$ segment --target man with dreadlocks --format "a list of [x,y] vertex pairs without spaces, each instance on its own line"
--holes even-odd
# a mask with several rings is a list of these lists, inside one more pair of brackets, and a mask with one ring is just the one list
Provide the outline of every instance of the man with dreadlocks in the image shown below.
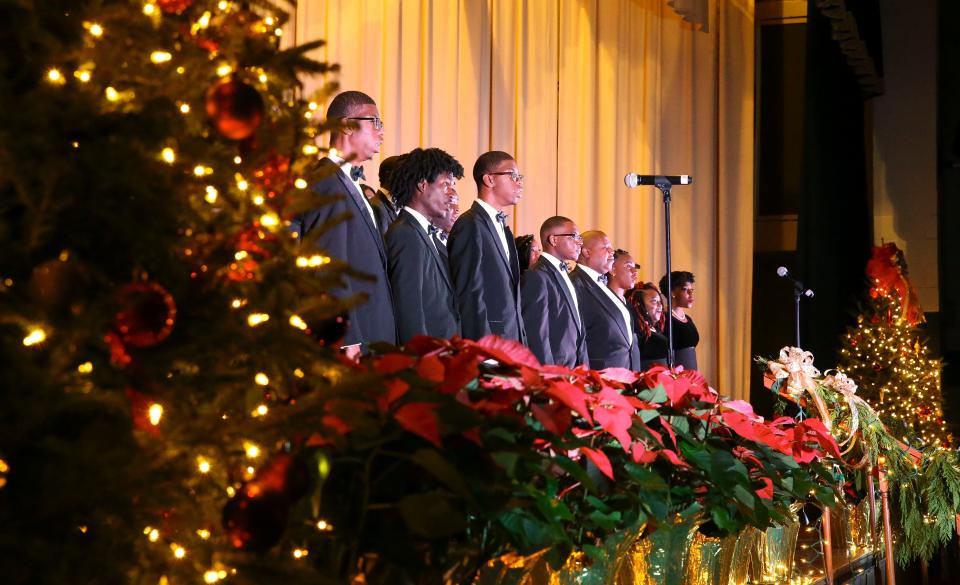
[[463,166],[449,154],[438,148],[417,149],[405,154],[401,163],[390,176],[394,199],[402,209],[384,237],[388,259],[388,273],[394,295],[395,315],[400,342],[404,343],[419,333],[440,338],[447,338],[461,334],[461,322],[448,266],[441,253],[441,225],[450,212],[451,200],[456,197],[455,182],[463,176]]

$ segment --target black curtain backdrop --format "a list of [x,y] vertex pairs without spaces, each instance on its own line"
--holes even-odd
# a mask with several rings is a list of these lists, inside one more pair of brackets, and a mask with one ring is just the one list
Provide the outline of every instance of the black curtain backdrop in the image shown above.
[[804,180],[798,223],[798,274],[816,293],[816,298],[802,301],[801,342],[804,348],[813,352],[821,369],[829,368],[836,364],[841,335],[855,320],[857,305],[866,289],[864,271],[872,240],[871,227],[872,221],[867,178],[864,118],[865,108],[864,95],[855,75],[839,45],[832,37],[831,23],[820,11],[815,0],[808,2],[805,130],[804,143]]
[[957,228],[960,224],[960,4],[955,0],[943,0],[939,3],[938,68],[938,187],[940,332],[941,350],[945,363],[942,381],[945,416],[955,437],[960,438],[960,347],[960,232]]

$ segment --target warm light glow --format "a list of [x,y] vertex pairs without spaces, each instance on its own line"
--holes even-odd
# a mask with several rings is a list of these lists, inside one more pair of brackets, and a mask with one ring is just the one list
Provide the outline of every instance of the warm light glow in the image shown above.
[[280,221],[279,217],[275,214],[271,212],[265,214],[260,217],[260,223],[265,227],[275,227],[279,225]]
[[267,73],[262,73],[260,74],[259,74],[258,78],[261,83],[265,84],[268,82],[268,78],[266,74]]
[[268,407],[264,404],[260,404],[254,411],[254,415],[257,416],[265,416],[268,412],[269,411]]
[[179,106],[179,111],[184,114],[190,113],[191,109],[191,108],[189,104],[184,103]]
[[150,57],[151,61],[156,64],[160,64],[168,62],[172,59],[171,53],[164,51],[154,51]]
[[303,179],[299,178],[294,181],[294,183],[295,187],[299,189],[304,189],[308,186],[307,182]]
[[308,109],[311,111],[316,111],[319,107],[317,103],[312,101],[308,103]]
[[262,386],[266,386],[269,385],[269,379],[267,375],[261,372],[255,375],[255,383]]
[[207,28],[209,25],[211,17],[211,13],[207,10],[196,23],[196,27],[201,28],[199,29]]
[[255,444],[248,442],[244,443],[244,449],[247,457],[252,459],[259,457],[260,453],[260,448]]
[[232,67],[228,64],[225,63],[218,66],[216,70],[217,76],[224,77],[228,75],[233,71]]
[[226,11],[229,7],[229,3],[225,0],[221,0],[218,4],[218,9],[222,11]]
[[175,162],[176,158],[175,152],[172,148],[168,147],[163,149],[161,153],[161,157],[166,163],[171,164]]
[[253,197],[252,200],[255,205],[263,205],[264,201],[264,200],[263,196],[258,194]]
[[241,178],[237,182],[237,188],[241,191],[245,191],[249,188],[249,184],[246,180]]
[[316,254],[309,257],[300,256],[296,260],[297,266],[302,268],[317,267],[330,262],[331,258]]
[[204,540],[205,540],[209,539],[211,535],[210,531],[203,529],[198,529],[196,532],[199,537]]
[[39,344],[46,340],[46,335],[45,331],[37,327],[35,327],[29,331],[27,336],[23,338],[22,342],[24,346],[31,346]]
[[7,473],[9,470],[9,466],[5,460],[1,459],[0,460],[0,473]]
[[66,82],[62,74],[59,70],[55,68],[50,68],[47,73],[47,80],[51,83],[57,85],[61,85]]
[[308,144],[303,146],[302,150],[303,154],[309,156],[317,154],[319,151],[318,147],[312,144]]
[[240,156],[239,155],[234,157],[233,162],[238,165],[241,164],[242,160]]
[[248,326],[254,327],[263,323],[269,320],[269,315],[264,313],[253,313],[248,316]]
[[115,102],[119,100],[120,96],[116,89],[111,86],[105,89],[105,96],[107,100],[111,102]]
[[278,37],[282,36],[283,34],[283,30],[280,28],[276,28],[274,32],[274,34]]
[[264,23],[268,26],[273,26],[275,22],[274,18],[272,16],[268,16],[264,19]]
[[81,364],[77,367],[77,371],[82,374],[90,374],[93,370],[93,363],[88,361]]
[[303,330],[307,329],[308,327],[301,317],[297,315],[292,315],[289,319],[289,323],[294,327]]
[[152,16],[156,13],[157,9],[156,5],[152,3],[146,3],[143,8],[143,13],[148,16]]
[[163,406],[157,403],[153,403],[149,408],[148,413],[149,420],[152,425],[156,426],[160,423],[163,413]]
[[242,299],[236,298],[231,301],[231,307],[235,309],[239,308],[245,305],[246,301]]
[[248,257],[248,253],[244,250],[240,250],[234,254],[235,259],[239,261],[243,260]]
[[171,548],[176,559],[183,559],[186,555],[186,551],[183,547],[176,544],[171,544]]
[[316,526],[318,530],[323,531],[329,531],[333,529],[332,525],[322,519],[317,522]]
[[216,188],[209,184],[205,189],[205,195],[204,197],[207,202],[212,204],[216,202],[218,197],[218,192]]
[[209,584],[215,583],[220,579],[218,571],[210,570],[204,573],[204,581]]
[[145,534],[147,534],[148,538],[151,542],[157,542],[159,538],[159,532],[157,529],[148,527],[145,531]]
[[89,82],[92,76],[90,72],[91,71],[83,70],[81,71],[77,71],[73,74],[78,80],[84,83]]
[[302,369],[298,368],[297,367],[294,371],[294,375],[299,378],[304,378],[305,374]]
[[308,550],[299,548],[295,549],[294,549],[292,554],[295,559],[300,559],[307,556],[309,554]]
[[201,165],[197,165],[194,169],[194,174],[197,176],[204,176],[205,172],[205,168]]
[[98,38],[102,36],[104,32],[104,30],[100,24],[96,23],[84,23],[84,27],[87,28],[88,32],[93,36]]

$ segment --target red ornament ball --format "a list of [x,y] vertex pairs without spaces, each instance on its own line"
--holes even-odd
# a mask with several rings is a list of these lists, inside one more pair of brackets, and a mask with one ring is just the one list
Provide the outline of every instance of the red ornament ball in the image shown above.
[[173,297],[161,286],[155,283],[133,283],[122,287],[118,297],[119,310],[114,319],[114,328],[123,344],[133,347],[145,347],[157,344],[168,336],[172,330],[177,312]]
[[237,549],[254,552],[263,552],[275,546],[281,538],[287,526],[290,508],[290,500],[280,492],[252,493],[250,489],[245,488],[240,490],[225,504],[222,514],[222,524],[230,544]]
[[155,0],[156,4],[164,13],[171,14],[180,14],[183,12],[193,4],[193,0]]
[[264,110],[264,103],[260,93],[250,85],[235,79],[227,78],[213,86],[206,95],[206,112],[208,117],[213,125],[221,135],[230,140],[244,140],[251,136],[259,126],[263,118]]

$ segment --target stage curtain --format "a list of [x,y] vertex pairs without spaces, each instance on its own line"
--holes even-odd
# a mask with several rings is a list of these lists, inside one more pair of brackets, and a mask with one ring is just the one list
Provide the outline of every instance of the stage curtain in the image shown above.
[[[469,172],[478,154],[496,148],[514,154],[526,178],[524,198],[511,214],[515,234],[536,233],[545,218],[558,213],[573,218],[582,230],[601,229],[637,259],[643,280],[658,281],[664,272],[662,200],[653,188],[627,189],[622,180],[627,172],[693,175],[695,184],[675,189],[673,199],[673,267],[696,273],[696,304],[691,313],[700,331],[699,364],[706,377],[726,395],[748,398],[753,217],[754,0],[709,0],[710,25],[708,33],[685,21],[662,0],[299,0],[296,10],[293,43],[325,39],[328,44],[313,56],[342,66],[335,78],[343,89],[360,89],[377,99],[387,130],[380,158],[419,147],[441,147],[458,158],[468,173],[458,186],[464,210],[477,195]],[[374,184],[379,159],[367,163],[367,175]],[[312,91],[331,79],[307,79],[305,89]]]

